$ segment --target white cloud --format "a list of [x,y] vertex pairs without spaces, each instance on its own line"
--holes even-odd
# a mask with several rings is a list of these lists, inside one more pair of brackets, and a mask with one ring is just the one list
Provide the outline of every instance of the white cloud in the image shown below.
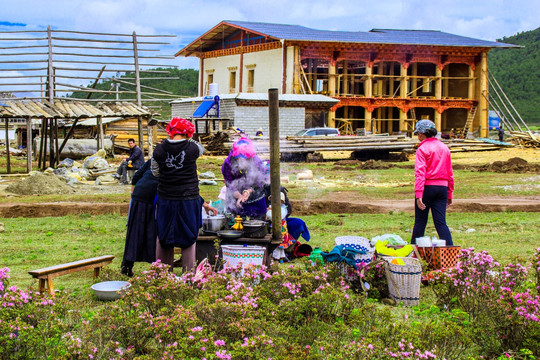
[[[540,0],[432,0],[389,0],[381,1],[345,0],[330,2],[326,0],[272,0],[211,0],[202,2],[182,0],[67,0],[45,1],[41,0],[3,1],[2,17],[12,23],[25,23],[29,29],[42,29],[49,25],[56,29],[78,30],[95,32],[131,34],[134,30],[139,34],[176,34],[177,38],[169,40],[174,44],[166,49],[166,54],[173,54],[224,19],[301,25],[319,29],[354,31],[367,31],[373,28],[422,29],[439,30],[460,35],[489,40],[493,40],[522,31],[531,30],[539,26]],[[179,67],[198,67],[198,59],[178,59]],[[13,30],[13,28],[0,26],[0,30]]]

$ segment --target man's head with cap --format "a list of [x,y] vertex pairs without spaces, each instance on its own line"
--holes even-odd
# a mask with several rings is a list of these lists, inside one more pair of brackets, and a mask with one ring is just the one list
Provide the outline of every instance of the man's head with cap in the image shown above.
[[435,129],[435,123],[430,120],[421,120],[416,123],[415,131],[414,129],[414,135],[422,134],[426,134],[426,131],[427,133],[429,129]]

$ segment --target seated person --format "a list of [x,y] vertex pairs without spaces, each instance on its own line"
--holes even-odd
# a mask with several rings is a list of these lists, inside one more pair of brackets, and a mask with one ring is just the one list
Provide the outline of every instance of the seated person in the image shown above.
[[[285,218],[287,222],[287,228],[288,232],[293,238],[297,240],[301,237],[308,241],[310,240],[310,234],[304,221],[298,218],[289,217],[292,213],[292,206],[288,197],[288,191],[285,187],[281,186],[281,193],[284,197],[284,205],[286,206],[287,212]],[[267,207],[271,205],[270,202],[270,185],[268,184],[264,186]],[[270,217],[267,221],[271,221]]]
[[[285,250],[288,252],[294,248],[294,245],[301,236],[308,241],[310,240],[310,234],[304,221],[298,218],[288,217],[292,211],[292,208],[289,200],[286,194],[286,190],[283,186],[280,193],[281,207],[281,218],[282,242],[274,251],[272,255],[274,259],[280,260],[287,258]],[[271,196],[267,196],[268,209],[266,214],[268,222],[272,220],[271,200]]]
[[142,167],[145,162],[143,153],[141,149],[135,144],[135,140],[132,138],[128,139],[128,144],[130,148],[129,152],[129,156],[123,158],[123,160],[119,167],[118,166],[117,173],[113,176],[117,179],[120,179],[122,184],[128,184],[127,177],[127,170],[137,170]]
[[221,168],[226,188],[225,195],[225,205],[228,212],[234,215],[262,220],[265,218],[266,208],[265,194],[263,188],[267,180],[262,160],[255,154],[255,147],[251,140],[247,137],[243,137],[234,142],[232,149]]
[[[285,198],[284,203],[287,209],[287,213],[286,217],[288,218],[291,215],[292,211],[292,207],[289,199],[287,195],[288,191],[285,187],[281,186],[281,192]],[[270,184],[265,184],[263,188],[265,195],[266,203],[267,208],[271,205],[270,200],[271,192],[271,188]]]

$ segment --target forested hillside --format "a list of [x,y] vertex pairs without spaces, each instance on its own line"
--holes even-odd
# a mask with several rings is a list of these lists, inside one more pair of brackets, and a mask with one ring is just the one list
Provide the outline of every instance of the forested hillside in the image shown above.
[[520,45],[522,47],[518,49],[497,49],[491,50],[488,54],[489,70],[495,77],[524,120],[529,124],[533,123],[540,124],[540,27],[535,30],[519,33],[516,35],[496,40],[501,42]]
[[[161,113],[157,118],[166,119],[170,117],[170,108],[169,101],[152,102],[144,100],[151,98],[168,98],[173,99],[179,96],[197,96],[198,82],[198,70],[190,69],[162,68],[157,68],[152,70],[168,71],[168,74],[158,73],[144,73],[145,78],[153,77],[157,78],[170,77],[176,78],[174,79],[141,80],[141,92],[157,93],[153,88],[168,91],[174,95],[164,96],[143,96],[142,99],[144,105],[152,107],[156,112]],[[118,77],[120,86],[118,95],[119,99],[134,99],[136,95],[123,93],[121,91],[135,91],[135,73],[125,73]],[[108,91],[116,91],[116,85],[111,79],[104,81],[100,81],[95,88],[99,90]],[[114,93],[104,95],[96,93],[92,95],[92,99],[114,99],[117,95]],[[74,92],[70,97],[79,98],[86,98],[88,94],[85,92]],[[132,83],[134,85],[126,84],[126,82]],[[91,87],[91,84],[86,87]]]

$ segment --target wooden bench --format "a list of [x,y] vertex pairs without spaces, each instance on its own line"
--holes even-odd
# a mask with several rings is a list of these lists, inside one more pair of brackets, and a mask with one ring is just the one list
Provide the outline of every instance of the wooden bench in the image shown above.
[[52,280],[55,277],[80,271],[90,269],[94,269],[94,279],[99,275],[101,267],[111,263],[115,256],[113,255],[106,255],[98,257],[76,261],[31,271],[28,272],[34,278],[39,279],[39,292],[42,294],[47,286],[48,292],[51,296],[54,296],[54,288]]

